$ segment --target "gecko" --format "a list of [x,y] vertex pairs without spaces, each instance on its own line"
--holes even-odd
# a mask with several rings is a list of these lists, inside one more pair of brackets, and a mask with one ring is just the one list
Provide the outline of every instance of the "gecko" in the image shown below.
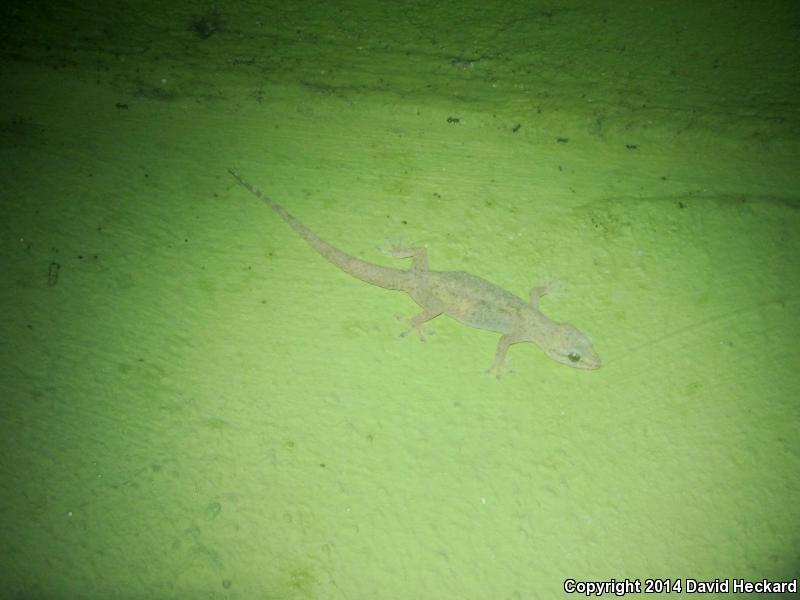
[[521,342],[532,342],[539,346],[547,356],[559,363],[581,369],[598,369],[602,364],[588,336],[569,323],[556,322],[539,311],[539,299],[551,290],[550,286],[532,287],[529,302],[481,277],[462,271],[436,271],[428,268],[427,248],[421,247],[407,247],[397,244],[391,246],[391,254],[398,258],[411,258],[409,269],[396,269],[367,262],[346,253],[321,239],[277,202],[246,181],[234,168],[227,171],[246,189],[267,205],[303,239],[324,258],[344,272],[364,282],[390,290],[405,292],[422,308],[421,312],[408,320],[408,329],[401,333],[402,337],[415,330],[424,341],[424,324],[442,314],[471,327],[501,333],[493,363],[487,372],[494,372],[499,378],[504,367],[509,346]]

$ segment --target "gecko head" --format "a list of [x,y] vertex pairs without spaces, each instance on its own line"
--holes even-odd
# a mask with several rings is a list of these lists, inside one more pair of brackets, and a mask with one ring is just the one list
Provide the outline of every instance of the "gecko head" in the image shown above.
[[545,351],[549,357],[558,362],[575,368],[586,369],[598,369],[601,365],[601,360],[594,350],[589,337],[568,323],[562,323],[557,325],[557,332],[553,343]]

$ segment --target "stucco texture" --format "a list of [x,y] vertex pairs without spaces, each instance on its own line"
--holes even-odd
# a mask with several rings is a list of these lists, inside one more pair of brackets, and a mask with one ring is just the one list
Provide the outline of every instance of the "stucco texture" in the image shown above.
[[[799,404],[800,139],[798,10],[794,2],[346,2],[313,2],[13,3],[0,9],[0,245],[0,449],[0,595],[7,598],[530,599],[565,597],[564,580],[791,580],[800,566]],[[511,346],[511,373],[499,379],[486,374],[499,336],[439,316],[427,341],[401,336],[403,317],[418,311],[409,297],[359,282],[328,263],[226,173],[232,166],[322,237],[358,258],[393,267],[405,264],[379,251],[386,239],[426,245],[433,269],[469,271],[522,296],[542,281],[558,281],[561,291],[542,299],[542,312],[590,334],[604,365],[594,372],[554,363],[533,343]]]

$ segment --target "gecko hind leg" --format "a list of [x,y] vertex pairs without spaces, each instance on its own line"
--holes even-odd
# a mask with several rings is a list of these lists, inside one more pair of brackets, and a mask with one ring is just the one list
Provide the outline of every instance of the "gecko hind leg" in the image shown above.
[[421,342],[426,341],[426,336],[435,335],[435,332],[427,330],[423,327],[424,323],[428,322],[442,313],[442,310],[429,309],[425,308],[421,313],[410,319],[405,319],[399,315],[398,319],[406,321],[408,325],[408,329],[400,333],[400,337],[405,337],[413,331],[416,331]]
[[388,240],[389,248],[389,253],[396,258],[412,258],[411,270],[428,271],[428,263],[427,248],[416,246],[407,246],[399,242],[392,242]]

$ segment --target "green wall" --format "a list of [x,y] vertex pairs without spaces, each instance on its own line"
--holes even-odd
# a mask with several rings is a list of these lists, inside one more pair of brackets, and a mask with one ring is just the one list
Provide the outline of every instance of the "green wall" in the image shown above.
[[[686,2],[357,3],[349,2],[259,3],[17,3],[0,9],[0,384],[0,596],[12,598],[529,599],[565,597],[564,579],[791,580],[800,566],[799,427],[800,138],[798,10],[793,2]],[[405,264],[379,252],[385,238],[427,246],[433,270],[467,270],[526,298],[530,286],[555,280],[562,290],[541,300],[543,313],[587,331],[605,364],[595,372],[553,363],[532,343],[511,346],[511,373],[498,380],[486,374],[499,336],[438,317],[428,342],[402,337],[396,315],[412,316],[418,308],[407,296],[364,284],[333,268],[226,173],[233,166],[323,238],[359,258],[394,267]]]

